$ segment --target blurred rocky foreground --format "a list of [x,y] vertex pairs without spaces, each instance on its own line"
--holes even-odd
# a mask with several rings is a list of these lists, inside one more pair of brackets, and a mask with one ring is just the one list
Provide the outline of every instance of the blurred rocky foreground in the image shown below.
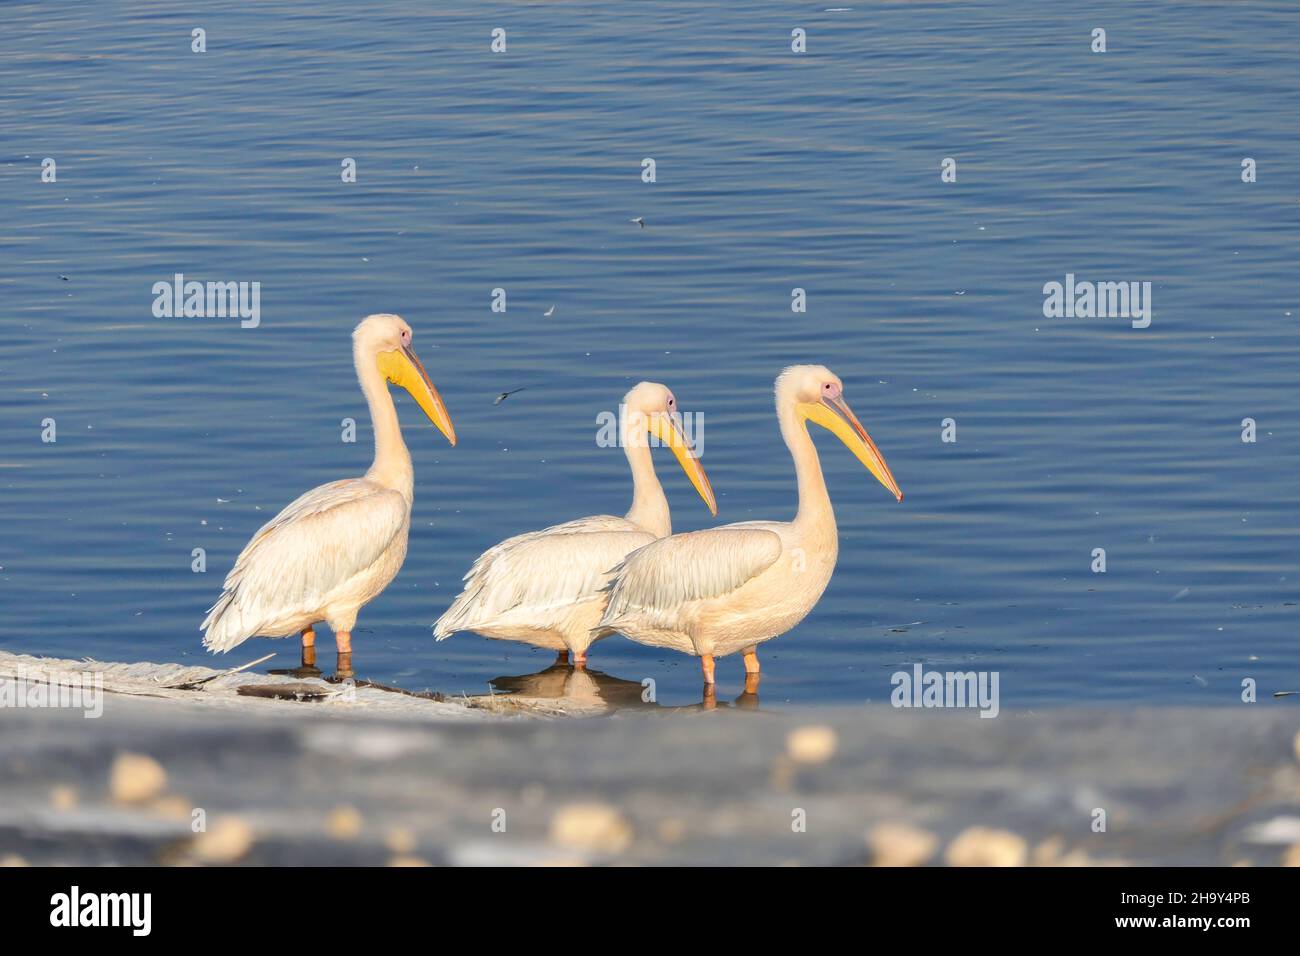
[[[342,688],[313,676],[230,673],[171,665],[110,665],[25,658],[0,652],[0,700],[11,693],[0,714],[0,862],[15,864],[187,864],[370,865],[693,864],[1072,865],[1207,864],[1300,865],[1300,720],[1293,698],[1223,709],[1045,710],[980,719],[974,711],[896,710],[886,705],[809,711],[747,708],[745,698],[712,709],[643,707],[636,685],[562,667],[504,682],[507,696],[438,700],[375,687]],[[96,670],[105,683],[102,717],[86,720],[81,709],[15,706],[12,691],[61,671]],[[1098,810],[1105,812],[1105,832],[1093,832]]]

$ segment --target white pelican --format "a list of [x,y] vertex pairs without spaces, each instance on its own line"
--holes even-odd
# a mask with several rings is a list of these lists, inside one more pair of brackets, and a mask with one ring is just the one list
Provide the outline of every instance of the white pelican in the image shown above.
[[446,408],[411,347],[412,329],[399,315],[377,314],[366,317],[353,331],[353,352],[356,372],[374,424],[375,457],[365,476],[332,482],[306,492],[264,525],[240,553],[202,627],[204,645],[212,651],[227,651],[253,636],[282,637],[302,633],[303,666],[314,666],[315,623],[325,620],[336,635],[339,676],[351,676],[351,634],[359,609],[383,591],[399,570],[405,557],[413,496],[413,468],[387,382],[403,386],[454,447],[457,438]]
[[585,664],[592,633],[604,607],[608,572],[630,552],[671,532],[670,511],[653,464],[647,435],[669,446],[712,514],[717,514],[713,490],[695,452],[682,433],[675,396],[665,385],[643,381],[625,395],[619,417],[620,438],[632,472],[634,489],[632,505],[625,517],[604,515],[582,518],[507,539],[484,552],[466,573],[464,590],[434,625],[434,636],[440,641],[463,629],[489,638],[514,640],[558,651],[558,661],[565,663],[571,650],[578,665]]
[[776,409],[781,432],[794,460],[799,494],[798,510],[793,522],[751,521],[672,536],[653,542],[632,553],[612,574],[607,608],[596,629],[599,636],[616,631],[638,642],[700,656],[706,687],[714,683],[714,659],[743,649],[748,686],[756,684],[759,665],[756,646],[793,628],[815,606],[834,572],[838,549],[837,527],[815,447],[805,423],[810,420],[833,432],[900,502],[903,495],[878,449],[844,400],[841,380],[824,366],[794,366],[782,371],[775,384]]

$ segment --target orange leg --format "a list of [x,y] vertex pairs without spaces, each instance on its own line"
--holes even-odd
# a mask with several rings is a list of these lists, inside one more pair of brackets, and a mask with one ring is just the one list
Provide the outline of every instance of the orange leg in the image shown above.
[[351,648],[350,631],[340,631],[335,634],[338,654],[337,658],[336,675],[340,678],[349,678],[354,676]]
[[750,647],[743,652],[743,661],[746,674],[760,674],[760,666],[756,651],[756,647]]
[[558,665],[569,665],[569,652],[567,649],[557,652],[555,664]]
[[316,663],[315,640],[316,635],[313,628],[309,626],[302,631],[301,667],[315,667]]
[[715,684],[715,664],[713,655],[701,655],[701,664],[704,681],[706,685],[711,685]]
[[582,651],[575,651],[573,656],[574,666],[578,668],[585,668],[587,661],[587,656],[586,649]]

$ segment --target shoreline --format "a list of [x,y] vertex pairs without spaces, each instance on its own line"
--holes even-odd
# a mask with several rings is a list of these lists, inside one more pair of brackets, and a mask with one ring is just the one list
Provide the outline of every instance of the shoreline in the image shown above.
[[[361,685],[352,701],[338,697],[307,702],[240,696],[237,687],[292,683],[294,679],[171,665],[102,665],[0,654],[0,676],[33,666],[105,669],[104,716],[89,720],[73,709],[0,709],[6,732],[0,736],[0,860],[38,864],[243,863],[301,865],[394,864],[829,864],[910,863],[994,865],[1273,865],[1300,861],[1300,715],[1283,708],[1137,708],[1116,712],[1084,707],[1005,712],[989,721],[972,712],[896,710],[888,705],[747,711],[741,707],[619,710],[601,719],[526,719],[586,715],[575,710],[493,712],[467,698],[438,700]],[[123,763],[162,781],[144,796],[122,792]],[[208,678],[198,691],[167,686]],[[195,833],[192,816],[201,809],[207,829]],[[1105,832],[1092,829],[1103,810]]]

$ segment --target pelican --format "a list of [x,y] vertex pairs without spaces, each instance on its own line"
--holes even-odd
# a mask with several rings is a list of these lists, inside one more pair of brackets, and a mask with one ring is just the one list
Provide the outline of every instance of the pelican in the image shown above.
[[442,400],[412,348],[412,327],[397,315],[377,314],[366,317],[353,331],[353,353],[356,372],[374,424],[375,456],[364,476],[332,482],[308,491],[267,522],[242,550],[223,585],[223,591],[201,626],[204,645],[211,651],[227,651],[253,636],[284,637],[301,633],[303,667],[315,667],[315,624],[325,620],[336,636],[339,676],[351,676],[351,634],[359,609],[381,593],[397,574],[405,558],[413,496],[413,468],[387,382],[403,386],[454,447],[456,433]]
[[756,686],[760,668],[756,646],[793,628],[813,609],[832,576],[838,553],[837,528],[817,453],[805,422],[811,421],[833,432],[901,503],[903,496],[884,459],[844,399],[842,380],[824,366],[804,365],[784,369],[775,383],[776,410],[780,429],[794,461],[798,488],[798,511],[792,522],[752,521],[666,537],[632,552],[611,575],[607,608],[597,626],[598,636],[617,631],[637,642],[699,656],[706,688],[715,683],[715,658],[743,650],[747,687]]
[[434,625],[434,636],[440,641],[463,629],[489,638],[514,640],[557,651],[557,662],[566,664],[571,651],[577,665],[585,665],[593,630],[604,608],[607,573],[631,551],[671,533],[669,506],[653,466],[648,436],[668,445],[713,516],[717,513],[713,490],[695,452],[682,433],[675,395],[665,385],[642,381],[625,395],[619,417],[620,438],[632,473],[634,490],[631,508],[624,517],[605,515],[582,518],[507,539],[481,554],[464,577],[464,590]]

